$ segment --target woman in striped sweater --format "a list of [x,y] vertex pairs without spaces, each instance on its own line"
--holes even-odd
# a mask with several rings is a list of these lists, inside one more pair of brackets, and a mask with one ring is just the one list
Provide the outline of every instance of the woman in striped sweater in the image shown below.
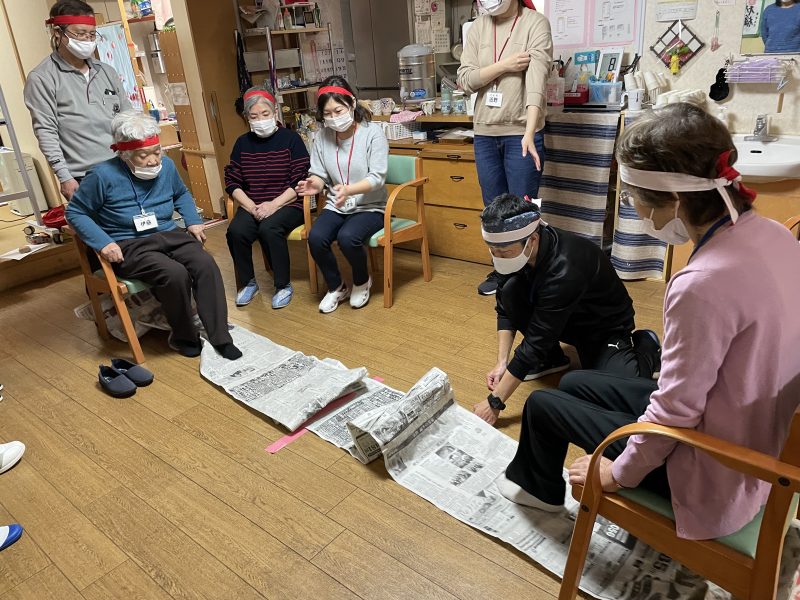
[[237,292],[236,305],[243,306],[249,304],[259,289],[255,278],[251,246],[257,239],[265,252],[273,272],[275,289],[272,301],[272,309],[284,308],[291,301],[293,290],[290,280],[290,261],[287,239],[288,234],[303,223],[302,199],[293,191],[300,180],[304,179],[309,168],[309,154],[300,136],[294,131],[276,125],[276,100],[270,92],[259,88],[252,88],[244,94],[244,112],[252,131],[243,135],[234,144],[229,164],[225,169],[226,191],[239,206],[228,228],[226,236],[238,278],[245,286]]

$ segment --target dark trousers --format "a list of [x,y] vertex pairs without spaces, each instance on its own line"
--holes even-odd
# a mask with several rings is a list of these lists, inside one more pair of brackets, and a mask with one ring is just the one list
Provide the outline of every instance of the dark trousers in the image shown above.
[[[506,476],[542,501],[552,504],[562,504],[566,486],[562,473],[569,443],[575,444],[591,455],[607,435],[622,426],[636,422],[648,406],[650,394],[657,388],[657,382],[637,377],[630,378],[597,371],[574,371],[563,376],[558,389],[534,391],[525,404],[517,454],[507,468]],[[662,465],[647,475],[640,485],[665,497],[670,497],[666,468]],[[613,461],[623,452],[628,439],[621,439],[608,446],[603,454]]]
[[311,229],[308,242],[313,257],[323,274],[329,291],[333,291],[340,287],[342,280],[332,248],[332,242],[337,241],[342,252],[351,265],[354,285],[363,285],[368,281],[369,275],[365,245],[373,234],[383,228],[384,212],[361,212],[344,215],[331,210],[322,210]]
[[269,217],[259,221],[244,209],[239,207],[229,225],[226,235],[228,245],[240,284],[245,285],[255,277],[252,254],[252,244],[258,239],[272,270],[276,290],[288,287],[290,280],[290,259],[287,238],[290,232],[303,224],[303,211],[296,207],[288,206],[280,209]]
[[140,280],[150,285],[155,296],[161,304],[175,340],[187,342],[197,342],[197,332],[193,322],[191,301],[193,292],[198,314],[213,346],[233,342],[227,327],[227,307],[223,281],[218,267],[213,258],[193,236],[184,230],[173,230],[117,242],[123,253],[123,262],[114,264],[114,271],[122,277]]

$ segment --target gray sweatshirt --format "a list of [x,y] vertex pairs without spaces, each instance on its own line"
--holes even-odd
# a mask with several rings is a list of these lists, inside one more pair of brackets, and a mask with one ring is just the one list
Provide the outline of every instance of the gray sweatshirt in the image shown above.
[[54,52],[29,73],[24,91],[24,100],[31,114],[34,132],[38,140],[40,149],[61,183],[76,177],[81,177],[94,165],[113,157],[115,153],[109,148],[113,141],[111,131],[111,121],[118,112],[132,109],[119,77],[114,68],[94,59],[86,60],[89,66],[88,81],[85,75],[64,60],[58,53]]
[[[388,163],[389,146],[380,124],[363,122],[358,125],[355,135],[341,142],[338,146],[338,166],[337,162],[337,149],[336,132],[324,127],[315,138],[311,154],[309,174],[319,176],[328,186],[325,209],[344,214],[369,211],[384,212],[388,196],[385,185]],[[341,209],[334,206],[335,196],[332,189],[335,185],[348,182],[348,161],[352,143],[354,145],[349,167],[349,183],[353,184],[367,178],[373,186],[370,192],[353,196],[357,205],[351,210],[345,210],[344,204]]]

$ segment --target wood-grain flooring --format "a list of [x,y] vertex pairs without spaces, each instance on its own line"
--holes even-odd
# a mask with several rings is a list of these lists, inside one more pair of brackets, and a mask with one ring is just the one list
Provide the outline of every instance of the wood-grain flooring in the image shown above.
[[[390,480],[380,460],[366,466],[309,433],[273,456],[263,448],[286,433],[201,379],[197,361],[169,352],[164,335],[154,331],[142,339],[148,367],[157,375],[154,383],[127,400],[113,400],[101,392],[96,381],[97,364],[127,353],[126,345],[98,338],[93,323],[76,319],[71,310],[86,300],[81,276],[72,272],[0,294],[0,382],[6,386],[0,409],[0,442],[19,438],[28,448],[20,464],[0,477],[0,523],[19,522],[26,528],[22,540],[0,554],[0,600],[209,598],[216,599],[416,599],[555,598],[559,583],[520,553],[460,523]],[[318,297],[309,293],[303,246],[292,243],[294,298],[289,307],[275,312],[270,306],[271,279],[258,265],[262,293],[245,309],[232,306],[233,274],[222,227],[210,228],[208,246],[221,268],[228,291],[231,321],[304,353],[337,358],[349,366],[365,366],[391,386],[406,390],[433,365],[448,372],[460,403],[469,407],[486,396],[485,375],[496,359],[493,299],[478,296],[474,289],[488,269],[484,266],[434,257],[432,282],[423,282],[418,254],[397,252],[395,306],[383,309],[379,282],[370,305],[358,312],[345,305],[329,316],[317,312]],[[662,282],[639,282],[628,285],[637,309],[638,326],[661,330]],[[556,385],[552,376],[517,391],[500,423],[500,429],[517,438],[523,399],[536,387]]]

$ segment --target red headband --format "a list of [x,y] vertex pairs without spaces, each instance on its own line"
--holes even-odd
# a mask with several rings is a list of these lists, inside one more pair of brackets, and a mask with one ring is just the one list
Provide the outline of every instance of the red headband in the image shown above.
[[523,4],[528,8],[532,10],[536,11],[536,9],[532,0],[523,0]]
[[351,97],[351,98],[355,98],[354,94],[348,90],[342,87],[334,86],[326,86],[319,89],[317,96],[318,98],[322,95],[328,93],[334,93]]
[[87,25],[96,26],[96,20],[94,15],[61,15],[48,19],[44,24],[49,25],[64,26],[69,25]]
[[732,182],[736,190],[744,197],[751,202],[755,200],[757,195],[755,191],[747,187],[740,181],[741,175],[734,167],[729,164],[730,158],[731,150],[727,150],[719,155],[716,165],[717,178],[723,178]]
[[252,90],[254,91],[249,91],[244,94],[243,100],[247,100],[252,97],[257,96],[263,97],[269,101],[274,105],[277,104],[274,96],[270,93],[264,90]]
[[160,142],[158,134],[142,140],[133,140],[115,143],[110,146],[113,151],[126,151],[158,145]]

